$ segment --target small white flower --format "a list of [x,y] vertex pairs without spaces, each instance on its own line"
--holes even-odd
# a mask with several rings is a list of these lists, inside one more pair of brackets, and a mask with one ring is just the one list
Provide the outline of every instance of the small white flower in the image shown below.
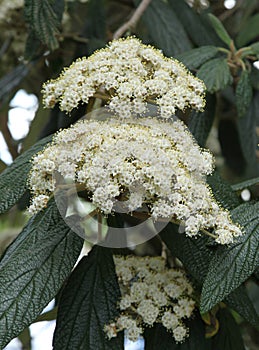
[[142,329],[143,328],[135,326],[137,327],[131,327],[127,330],[126,335],[129,340],[135,342],[139,339],[140,335],[144,332],[143,331]]
[[168,330],[172,330],[176,328],[179,324],[179,320],[175,314],[169,311],[165,311],[161,319],[161,321],[164,327],[168,329]]
[[178,342],[183,342],[187,335],[187,330],[186,328],[182,326],[179,326],[173,330],[173,336],[177,343]]
[[133,282],[130,292],[131,298],[133,302],[139,302],[145,298],[148,291],[148,286],[146,283],[142,282],[135,282],[134,284]]
[[48,204],[49,197],[45,195],[38,195],[37,197],[33,198],[32,202],[29,208],[28,207],[28,211],[30,214],[34,214],[38,212],[47,207],[47,202]]
[[132,300],[130,296],[128,295],[126,295],[122,297],[120,301],[119,308],[120,306],[120,310],[124,310],[130,307],[132,302]]
[[104,327],[104,331],[106,334],[109,340],[112,338],[116,337],[117,336],[116,325],[115,323],[110,323],[112,324],[106,325]]
[[137,313],[141,316],[142,316],[143,321],[147,324],[152,326],[155,322],[158,316],[159,312],[159,308],[155,306],[151,300],[142,300],[139,305],[137,309]]

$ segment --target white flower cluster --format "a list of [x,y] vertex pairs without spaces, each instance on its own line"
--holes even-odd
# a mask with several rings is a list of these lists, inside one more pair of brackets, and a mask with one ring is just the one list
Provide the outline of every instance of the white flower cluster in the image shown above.
[[136,341],[143,332],[145,327],[151,327],[160,322],[172,335],[176,342],[183,342],[188,335],[188,328],[184,325],[184,320],[190,318],[195,307],[195,302],[192,297],[193,289],[182,270],[166,267],[164,258],[159,257],[115,256],[114,259],[118,278],[122,295],[119,305],[119,309],[121,313],[117,320],[105,326],[104,329],[109,339],[116,337],[118,332],[125,330],[128,338],[132,341]]
[[140,40],[131,37],[124,39],[114,40],[107,48],[97,51],[88,58],[80,58],[69,67],[64,70],[60,77],[44,84],[43,88],[44,102],[47,107],[52,107],[59,101],[61,110],[69,112],[80,104],[80,102],[88,103],[90,97],[100,94],[104,95],[110,108],[120,117],[127,118],[135,114],[143,114],[146,110],[147,102],[153,102],[159,106],[161,116],[168,119],[175,113],[176,109],[183,110],[188,107],[200,110],[204,107],[204,96],[205,86],[202,81],[193,76],[181,63],[174,59],[164,57],[160,51],[150,46],[142,44]]
[[[221,209],[213,197],[210,189],[206,183],[205,176],[211,173],[213,169],[213,158],[209,152],[200,148],[181,120],[174,120],[167,121],[152,118],[129,119],[127,123],[113,117],[105,121],[84,120],[58,133],[55,137],[53,143],[33,158],[33,164],[29,181],[29,185],[33,194],[33,199],[29,211],[34,213],[42,209],[41,198],[46,205],[46,196],[50,197],[58,186],[57,177],[53,175],[58,173],[67,180],[77,183],[87,191],[89,200],[106,215],[116,210],[114,204],[124,206],[125,212],[134,212],[145,204],[149,207],[150,213],[154,220],[162,218],[177,220],[184,223],[186,236],[197,236],[200,230],[213,228],[217,243],[226,244],[233,242],[233,238],[241,234],[240,228],[233,223],[227,212]],[[123,197],[124,201],[117,201]]]

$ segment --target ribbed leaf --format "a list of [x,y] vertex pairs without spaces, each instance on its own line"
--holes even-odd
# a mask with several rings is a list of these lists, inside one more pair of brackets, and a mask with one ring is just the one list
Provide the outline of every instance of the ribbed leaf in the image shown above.
[[218,317],[220,327],[218,332],[213,338],[209,339],[211,345],[210,345],[209,349],[214,350],[245,350],[245,349],[239,327],[235,321],[229,310],[225,309],[220,309],[216,316]]
[[199,48],[197,48],[184,52],[179,55],[175,55],[177,59],[182,62],[191,70],[198,68],[204,63],[210,59],[214,57],[215,57],[218,52],[218,48],[214,46],[210,45],[206,46],[203,46]]
[[180,259],[184,265],[187,270],[198,283],[200,285],[201,285],[207,274],[209,263],[213,256],[213,251],[207,247],[208,239],[204,236],[193,239],[186,237],[184,233],[179,233],[179,227],[174,224],[170,223],[160,232],[160,236],[170,250],[172,255]]
[[96,245],[91,251],[88,256],[82,259],[71,275],[61,296],[57,319],[57,324],[54,339],[54,350],[86,349],[89,350],[123,350],[123,333],[120,333],[117,337],[110,340],[107,339],[103,330],[104,325],[110,323],[117,316],[117,310],[116,308],[120,295],[119,287],[115,273],[111,250]]
[[178,18],[184,27],[185,31],[187,32],[189,37],[191,38],[192,42],[198,46],[209,45],[214,45],[221,46],[222,44],[221,40],[218,37],[212,27],[209,21],[207,14],[201,13],[199,14],[187,5],[186,1],[172,0],[168,0],[169,5],[174,11],[177,15]]
[[258,59],[259,57],[259,42],[257,42],[251,45],[250,46],[252,50],[252,54],[256,55]]
[[248,294],[244,285],[241,285],[225,298],[224,301],[229,307],[236,311],[249,323],[255,327],[259,327],[259,316],[251,300],[248,295]]
[[259,24],[258,26],[259,20],[259,14],[255,14],[255,15],[251,17],[247,20],[245,24],[241,29],[238,34],[236,40],[238,46],[241,47],[252,41],[254,39],[259,35]]
[[250,73],[247,71],[242,71],[241,75],[237,84],[236,91],[236,103],[238,115],[238,117],[243,117],[247,112],[252,100],[253,92],[253,91],[250,79]]
[[239,118],[237,122],[240,143],[244,157],[246,161],[247,165],[247,176],[257,176],[258,174],[259,167],[256,154],[257,147],[258,141],[258,137],[256,133],[257,119],[259,115],[259,94],[257,93],[254,97],[252,102],[250,105],[246,114],[243,118]]
[[215,95],[207,94],[206,99],[206,105],[204,111],[205,112],[200,112],[194,111],[192,112],[188,123],[188,127],[200,146],[205,147],[206,142],[212,126],[214,121],[216,104],[216,99]]
[[258,266],[254,272],[254,275],[257,280],[259,281],[259,268]]
[[[191,276],[196,280],[198,287],[201,287],[207,275],[210,262],[214,255],[214,251],[211,246],[210,249],[207,245],[208,239],[205,236],[194,239],[188,238],[183,234],[178,233],[178,226],[170,224],[160,233],[160,236],[172,253],[172,255],[180,259]],[[225,303],[240,314],[240,315],[254,326],[258,325],[258,316],[254,307],[246,291],[245,287],[241,285],[231,293],[224,299]]]
[[217,91],[222,90],[228,85],[232,83],[233,79],[230,72],[227,62],[227,60],[223,58],[215,58],[213,59],[208,61],[201,66],[197,73],[197,76],[204,81],[208,91],[212,93]]
[[42,48],[41,46],[41,42],[36,34],[31,30],[30,30],[26,41],[24,55],[25,59],[29,61],[30,60],[36,59],[39,55]]
[[53,200],[47,209],[41,212],[31,219],[28,224],[7,250],[3,256],[0,263],[0,348],[3,348],[10,340],[16,336],[38,316],[44,308],[54,297],[67,277],[74,265],[82,248],[83,241],[80,237],[73,233],[69,227],[65,224]]
[[145,342],[145,350],[198,350],[211,350],[208,347],[208,343],[205,337],[205,329],[204,324],[201,319],[197,313],[193,319],[186,323],[190,331],[189,336],[183,343],[176,343],[173,338],[171,333],[167,331],[162,325],[158,324],[150,329],[146,329],[144,334]]
[[233,209],[239,205],[240,203],[238,197],[229,184],[224,181],[216,170],[215,172],[211,175],[207,177],[207,181],[211,188],[213,192],[215,198],[224,208],[229,210]]
[[65,0],[51,0],[51,5],[59,22],[60,23],[61,23],[63,15],[65,8]]
[[209,270],[203,286],[201,298],[201,311],[206,312],[209,310],[228,295],[250,276],[259,264],[259,218],[258,214],[259,208],[259,203],[252,204],[247,203],[239,206],[231,212],[233,219],[241,224],[246,232],[244,236],[240,239],[238,243],[234,244],[230,247],[222,247],[218,249],[210,263]]
[[230,46],[232,40],[226,30],[223,25],[217,17],[210,13],[208,16],[213,27],[220,39],[228,46]]
[[191,46],[187,35],[181,23],[178,18],[178,15],[169,7],[167,3],[161,0],[153,0],[147,8],[142,16],[143,20],[146,25],[153,44],[160,49],[162,49],[165,55],[169,56],[173,56],[184,51],[191,49]]
[[24,14],[27,22],[32,30],[41,41],[41,42],[45,44],[52,50],[56,49],[59,45],[59,43],[56,36],[59,34],[59,30],[61,17],[59,14],[59,20],[52,6],[53,2],[49,0],[40,0],[42,1],[34,0],[25,0]]
[[32,147],[21,155],[7,168],[0,174],[0,213],[4,212],[10,208],[21,198],[25,191],[27,187],[26,185],[29,172],[31,168],[31,164],[30,161],[33,155],[43,149],[46,144],[51,141],[52,136],[48,136],[38,142]]

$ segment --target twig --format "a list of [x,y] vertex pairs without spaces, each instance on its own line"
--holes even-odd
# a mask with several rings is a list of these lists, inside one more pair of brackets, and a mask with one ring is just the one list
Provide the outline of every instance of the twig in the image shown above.
[[128,29],[134,28],[137,23],[144,12],[148,6],[150,4],[151,0],[142,0],[140,4],[135,11],[130,19],[120,27],[119,26],[118,30],[114,33],[113,38],[116,39],[120,38]]

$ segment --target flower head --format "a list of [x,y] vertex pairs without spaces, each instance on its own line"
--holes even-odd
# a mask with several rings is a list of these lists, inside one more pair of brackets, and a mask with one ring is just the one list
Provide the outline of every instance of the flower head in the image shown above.
[[[126,336],[131,340],[136,341],[146,327],[151,327],[158,323],[161,323],[177,342],[183,342],[188,335],[188,330],[184,322],[185,319],[190,318],[195,307],[195,302],[192,296],[192,287],[183,270],[172,268],[166,268],[164,258],[158,257],[114,256],[116,271],[122,291],[122,297],[119,306],[121,314],[116,320],[105,326],[104,330],[109,338],[116,336],[119,331],[126,330]],[[168,285],[173,283],[181,286],[181,292],[175,297],[169,296],[165,291]],[[123,272],[125,267],[131,270],[133,278],[125,284],[123,277]],[[162,283],[158,282],[156,278],[157,274],[164,276]],[[139,275],[143,269],[149,271],[151,275]],[[134,296],[137,290],[142,292],[137,299]],[[126,308],[123,301],[130,300]],[[159,272],[153,269],[154,266],[159,266]],[[176,309],[177,307],[181,309],[181,313]],[[158,303],[163,299],[163,303]]]
[[43,88],[44,102],[47,107],[52,107],[59,102],[61,110],[69,112],[81,103],[88,103],[90,96],[102,97],[107,100],[109,106],[120,118],[128,118],[135,114],[143,114],[146,110],[147,102],[153,102],[159,106],[161,117],[170,118],[177,109],[182,110],[188,107],[200,110],[204,107],[204,95],[205,87],[202,81],[192,75],[183,64],[172,58],[166,58],[158,49],[142,44],[140,40],[131,37],[124,39],[114,40],[107,47],[96,52],[88,58],[80,58],[69,67],[65,69],[59,77],[44,84]]
[[[87,192],[88,199],[104,214],[112,213],[117,208],[123,208],[124,212],[133,212],[146,204],[154,220],[174,218],[184,224],[186,236],[197,236],[200,230],[213,228],[218,242],[224,244],[231,243],[235,237],[241,234],[239,227],[234,224],[227,212],[220,208],[206,183],[204,176],[210,174],[213,168],[213,158],[209,152],[200,148],[180,120],[164,121],[153,118],[139,118],[137,123],[135,119],[123,123],[115,118],[104,121],[82,121],[56,135],[52,144],[34,157],[29,183],[33,196],[32,204],[29,209],[32,213],[41,210],[47,203],[47,199],[59,186],[57,179],[57,174],[67,181],[76,183],[81,189]],[[154,264],[153,270],[158,272],[161,266]],[[129,277],[131,273],[125,273],[125,282]]]

